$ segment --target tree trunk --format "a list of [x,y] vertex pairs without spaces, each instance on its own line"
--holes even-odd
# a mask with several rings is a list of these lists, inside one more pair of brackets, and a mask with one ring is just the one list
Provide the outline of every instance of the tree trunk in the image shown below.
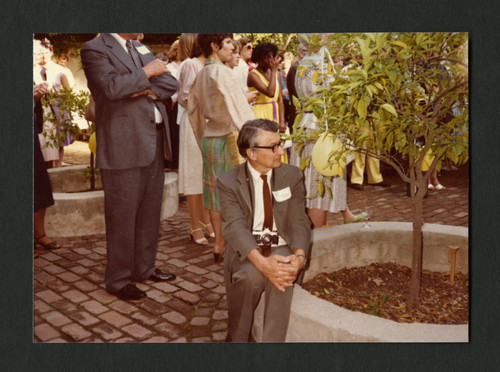
[[413,206],[413,247],[412,270],[409,292],[408,303],[408,309],[410,310],[418,307],[422,267],[423,249],[423,236],[422,232],[423,220],[423,201],[427,188],[427,180],[424,178],[420,178],[416,184],[416,194],[414,187],[411,187],[411,193],[414,194],[412,198]]

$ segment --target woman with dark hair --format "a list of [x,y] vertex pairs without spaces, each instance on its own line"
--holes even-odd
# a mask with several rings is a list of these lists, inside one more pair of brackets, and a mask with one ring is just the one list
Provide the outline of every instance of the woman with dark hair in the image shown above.
[[233,167],[240,164],[244,161],[238,152],[236,143],[237,133],[246,121],[255,118],[242,89],[235,89],[239,84],[235,75],[224,63],[232,58],[233,49],[232,34],[199,34],[197,40],[206,60],[204,68],[199,72],[194,83],[190,88],[188,100],[188,113],[195,137],[200,147],[203,159],[203,195],[204,205],[209,211],[211,223],[215,234],[214,256],[216,263],[225,251],[226,243],[222,235],[222,220],[218,195],[216,188],[216,178]]
[[253,110],[257,118],[273,120],[279,123],[280,132],[285,132],[286,126],[284,116],[284,107],[280,79],[280,75],[278,71],[281,61],[277,54],[278,48],[275,44],[266,42],[257,45],[253,50],[252,59],[258,66],[250,72],[248,76],[248,84],[250,91],[255,90],[259,92],[257,98],[253,104]]

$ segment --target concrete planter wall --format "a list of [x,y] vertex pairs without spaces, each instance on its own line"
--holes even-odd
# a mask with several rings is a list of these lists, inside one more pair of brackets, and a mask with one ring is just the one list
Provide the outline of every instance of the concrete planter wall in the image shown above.
[[[414,323],[410,324],[400,323],[359,312],[349,311],[310,294],[299,286],[295,284],[290,323],[286,340],[292,342],[468,342],[468,325],[441,325]],[[342,225],[314,230],[310,265],[304,275],[304,283],[320,272],[331,272],[347,267],[357,267],[376,262],[392,262],[411,267],[412,252],[412,224],[397,222],[370,222],[370,228],[363,228],[363,224]],[[468,273],[468,228],[433,224],[426,224],[423,229],[424,241],[423,268],[431,271],[450,272],[450,258],[449,245],[459,245],[456,260],[456,272]],[[261,340],[262,328],[263,300],[256,309],[253,333],[257,340]]]
[[[80,192],[70,192],[81,190],[90,189],[90,181],[84,182],[83,171],[87,166],[79,165],[49,169],[48,171],[52,186],[55,204],[47,209],[45,220],[45,227],[48,235],[54,237],[62,237],[81,236],[105,233],[104,210],[104,191]],[[178,212],[178,174],[170,172],[165,175],[164,192],[162,206],[162,221]],[[96,187],[103,187],[99,176],[96,180]]]

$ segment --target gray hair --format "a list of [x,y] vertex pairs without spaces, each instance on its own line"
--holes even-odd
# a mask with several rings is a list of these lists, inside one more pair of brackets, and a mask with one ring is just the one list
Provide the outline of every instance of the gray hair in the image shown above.
[[256,140],[259,133],[261,131],[278,132],[279,126],[277,122],[271,120],[263,119],[254,119],[246,122],[241,129],[237,141],[237,143],[240,155],[247,159],[246,149],[253,149],[256,144]]

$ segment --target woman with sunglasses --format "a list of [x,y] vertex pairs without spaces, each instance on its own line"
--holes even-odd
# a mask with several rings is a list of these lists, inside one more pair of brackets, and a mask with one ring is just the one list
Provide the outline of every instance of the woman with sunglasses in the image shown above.
[[242,87],[248,93],[248,86],[247,84],[248,74],[251,69],[255,67],[251,61],[251,57],[253,52],[253,47],[252,43],[250,39],[246,37],[241,37],[238,41],[241,47],[240,52],[240,59],[238,65],[233,69],[237,74]]

